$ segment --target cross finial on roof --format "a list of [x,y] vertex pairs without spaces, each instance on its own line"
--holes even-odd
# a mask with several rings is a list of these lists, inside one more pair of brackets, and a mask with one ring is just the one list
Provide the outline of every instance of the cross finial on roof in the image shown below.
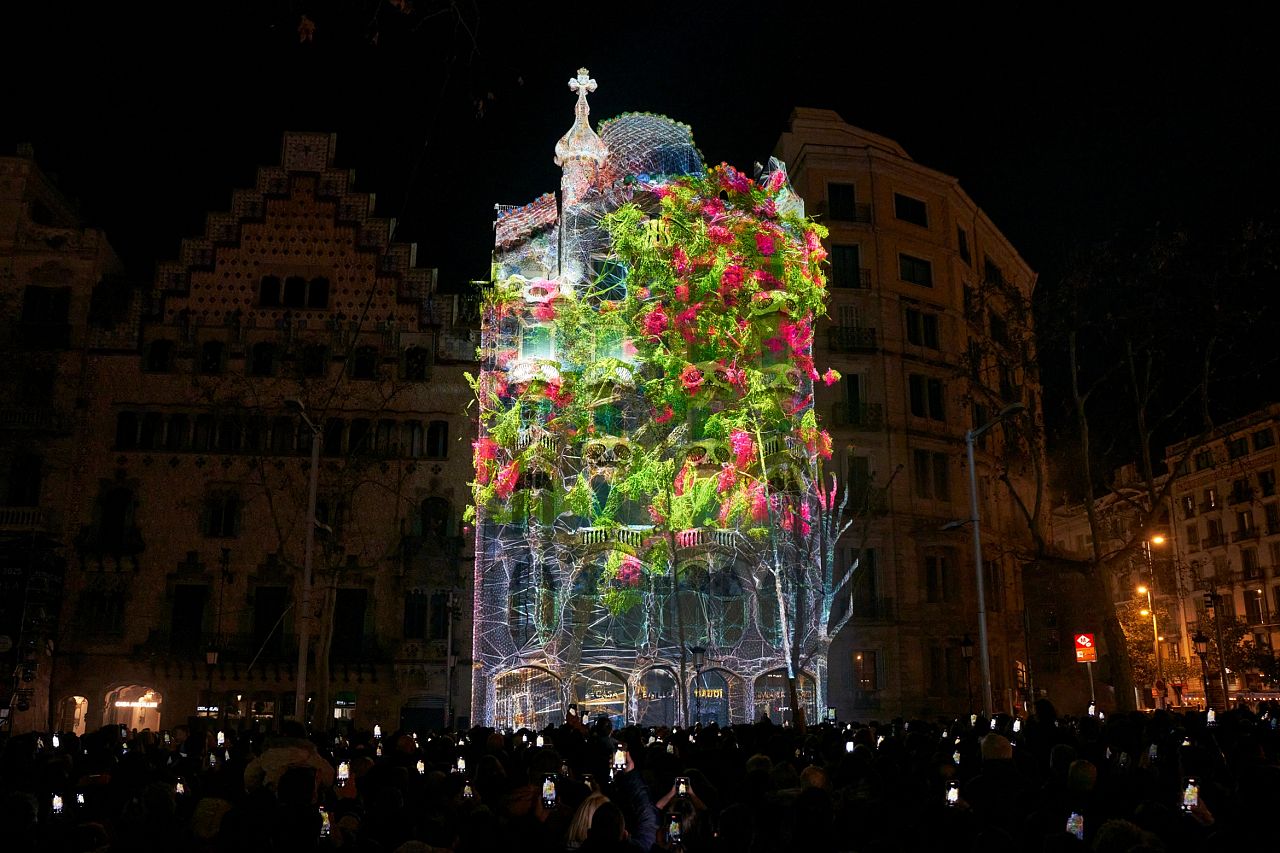
[[590,127],[587,95],[594,92],[597,87],[596,81],[590,77],[588,69],[580,68],[575,78],[571,78],[568,83],[570,90],[577,94],[574,124],[556,146],[556,164],[563,165],[572,158],[591,158],[601,163],[607,154],[605,147]]

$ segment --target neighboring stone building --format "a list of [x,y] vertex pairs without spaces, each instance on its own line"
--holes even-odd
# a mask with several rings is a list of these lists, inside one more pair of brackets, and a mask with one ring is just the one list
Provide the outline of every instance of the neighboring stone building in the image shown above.
[[0,340],[0,355],[6,367],[0,373],[0,662],[5,678],[0,684],[0,714],[0,733],[11,720],[14,732],[46,728],[52,656],[59,635],[58,614],[67,544],[74,538],[77,523],[64,509],[77,492],[78,434],[74,428],[92,388],[84,372],[84,354],[90,332],[85,324],[121,271],[119,261],[101,231],[85,227],[73,205],[37,167],[30,147],[22,146],[15,156],[0,157]]
[[843,714],[956,712],[966,707],[971,689],[974,706],[982,706],[977,651],[967,674],[963,638],[978,640],[977,601],[970,527],[947,523],[970,518],[965,432],[988,422],[1007,405],[1021,402],[1027,410],[978,440],[977,472],[986,577],[994,705],[1005,711],[1021,704],[1027,671],[1023,625],[1022,562],[1032,551],[1029,527],[997,475],[1004,471],[1029,508],[1043,480],[1041,404],[1029,302],[1037,277],[954,178],[916,163],[894,141],[849,125],[831,110],[796,109],[774,152],[788,164],[794,186],[813,214],[829,228],[831,315],[817,330],[815,359],[845,374],[839,386],[818,390],[817,407],[843,455],[842,472],[860,509],[845,543],[845,560],[862,559],[852,593],[853,618],[837,639],[830,658],[830,702]]
[[459,361],[475,357],[465,329],[469,301],[437,297],[434,271],[415,267],[415,247],[391,241],[392,222],[373,217],[373,196],[353,190],[354,174],[334,167],[335,138],[327,134],[286,133],[281,165],[259,169],[256,188],[233,192],[230,212],[210,214],[203,236],[184,241],[177,262],[160,263],[153,287],[137,289],[118,279],[102,279],[97,268],[69,276],[73,361],[79,373],[55,387],[75,402],[74,433],[51,470],[67,469],[58,507],[68,564],[52,690],[54,727],[80,730],[114,722],[168,728],[199,713],[220,716],[230,725],[293,716],[298,651],[299,593],[305,551],[312,423],[320,446],[311,636],[307,688],[316,724],[344,717],[417,727],[444,723],[451,693],[454,713],[466,717],[467,666],[448,666],[447,653],[466,655],[466,609],[449,605],[466,599],[468,542],[460,521],[469,477],[468,391]]
[[[1166,463],[1177,472],[1170,498],[1175,520],[1170,529],[1176,558],[1184,638],[1192,636],[1201,628],[1213,635],[1205,618],[1206,595],[1216,596],[1217,610],[1225,625],[1242,619],[1248,655],[1227,677],[1232,699],[1276,698],[1277,683],[1261,674],[1268,657],[1273,659],[1280,640],[1280,497],[1277,493],[1277,470],[1280,457],[1276,442],[1280,431],[1280,404],[1274,404],[1220,426],[1205,439],[1188,439],[1166,448]],[[1220,704],[1221,688],[1211,688],[1210,700]],[[1210,681],[1219,685],[1220,675],[1210,672]],[[1193,684],[1193,700],[1204,696]]]

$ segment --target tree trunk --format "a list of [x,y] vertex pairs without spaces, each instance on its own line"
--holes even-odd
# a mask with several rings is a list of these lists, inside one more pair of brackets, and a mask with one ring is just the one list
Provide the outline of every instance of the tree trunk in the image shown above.
[[1107,584],[1100,581],[1093,584],[1098,602],[1099,612],[1103,613],[1103,635],[1106,642],[1110,661],[1110,673],[1111,681],[1116,693],[1116,710],[1127,711],[1136,709],[1131,661],[1129,657],[1127,641],[1115,610],[1114,604],[1107,592]]

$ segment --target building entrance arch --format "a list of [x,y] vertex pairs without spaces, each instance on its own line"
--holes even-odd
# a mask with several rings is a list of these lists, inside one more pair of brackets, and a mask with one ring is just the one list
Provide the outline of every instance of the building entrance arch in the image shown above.
[[130,731],[149,729],[156,731],[160,730],[161,710],[163,701],[162,694],[147,685],[130,684],[118,687],[108,692],[105,697],[103,721],[103,725],[125,725]]
[[61,699],[58,706],[56,730],[81,736],[86,733],[86,716],[88,709],[88,699],[83,696],[75,695]]

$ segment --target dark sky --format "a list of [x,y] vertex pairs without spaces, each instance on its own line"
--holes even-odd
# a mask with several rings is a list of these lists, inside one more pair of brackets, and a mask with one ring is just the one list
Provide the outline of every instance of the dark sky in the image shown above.
[[[419,241],[419,262],[440,267],[447,288],[487,274],[493,203],[522,203],[558,185],[551,149],[573,119],[567,80],[583,64],[600,83],[591,105],[596,120],[625,111],[655,111],[689,123],[707,160],[748,167],[767,156],[794,105],[834,107],[850,122],[898,140],[917,161],[956,176],[1050,286],[1065,256],[1116,230],[1275,216],[1280,187],[1280,78],[1267,28],[1245,18],[1191,23],[1103,18],[1073,6],[1066,21],[1018,12],[1011,17],[890,15],[862,4],[644,3],[419,3],[407,16],[386,0],[225,0],[202,4],[130,5],[7,4],[0,16],[0,71],[9,93],[0,142],[32,141],[40,161],[82,205],[89,222],[104,227],[134,276],[148,280],[155,261],[176,256],[181,237],[200,234],[205,211],[226,209],[233,188],[252,185],[256,165],[277,163],[282,130],[336,130],[340,165],[357,170],[357,187],[378,193],[378,214],[399,219],[399,237]],[[314,42],[300,45],[296,30],[304,9],[316,22]]]

